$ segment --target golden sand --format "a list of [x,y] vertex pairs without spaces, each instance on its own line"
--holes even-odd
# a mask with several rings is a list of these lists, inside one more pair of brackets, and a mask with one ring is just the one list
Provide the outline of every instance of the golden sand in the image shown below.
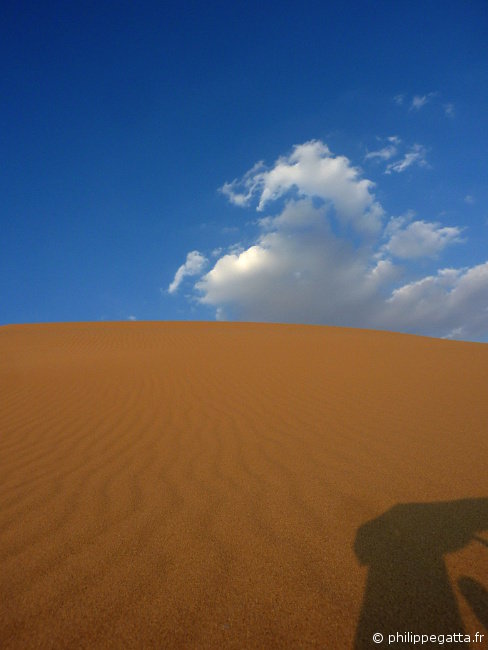
[[372,632],[487,633],[488,615],[488,478],[488,346],[382,332],[311,326],[222,323],[131,322],[3,326],[0,330],[0,648],[10,648],[373,648]]

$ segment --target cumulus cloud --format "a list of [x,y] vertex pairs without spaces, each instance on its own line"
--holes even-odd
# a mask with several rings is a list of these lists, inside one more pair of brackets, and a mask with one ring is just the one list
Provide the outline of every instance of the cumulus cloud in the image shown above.
[[463,241],[460,236],[462,231],[459,227],[444,227],[438,222],[415,221],[403,227],[404,219],[395,218],[390,221],[388,232],[392,233],[388,242],[384,247],[385,250],[397,258],[408,259],[423,257],[436,257],[447,245],[455,243],[459,243]]
[[[217,320],[234,319],[246,321],[298,322],[385,329],[455,338],[479,338],[488,335],[488,262],[472,268],[440,270],[420,279],[414,265],[419,259],[437,257],[448,245],[460,242],[462,229],[414,218],[413,212],[384,222],[383,210],[374,193],[374,188],[346,158],[332,155],[323,143],[315,141],[296,146],[290,155],[279,159],[269,170],[261,162],[242,178],[224,186],[225,192],[231,201],[248,205],[254,200],[257,211],[276,206],[274,211],[257,219],[259,232],[251,245],[243,246],[239,244],[219,252],[210,271],[203,273],[204,256],[194,250],[177,273],[172,285],[178,286],[188,267],[202,269],[194,286],[196,298],[201,304],[214,307]],[[376,230],[363,230],[358,224],[370,220],[373,207],[377,212]],[[343,203],[345,186],[353,193],[353,201]],[[197,255],[200,262],[194,266],[188,263],[191,255]],[[344,228],[345,213],[352,228]],[[334,173],[335,188],[329,178]]]
[[427,150],[423,145],[418,144],[414,144],[408,152],[399,160],[389,164],[386,169],[385,173],[389,174],[393,171],[397,173],[401,173],[413,165],[423,167],[427,166],[426,156]]
[[172,281],[168,288],[168,292],[172,294],[177,292],[178,289],[185,277],[190,276],[194,276],[200,274],[208,260],[207,258],[198,251],[195,250],[188,253],[185,263],[178,268]]
[[382,318],[382,323],[388,327],[449,338],[477,339],[486,337],[488,330],[488,262],[466,269],[441,269],[436,274],[405,285],[393,291],[391,297],[387,300]]
[[290,155],[279,158],[271,169],[267,169],[262,162],[258,163],[240,179],[225,183],[221,190],[235,205],[248,206],[254,197],[258,199],[257,209],[262,212],[267,204],[278,199],[293,189],[301,197],[314,197],[322,200],[334,208],[341,223],[350,225],[359,231],[376,231],[380,228],[383,211],[379,203],[375,201],[373,191],[374,185],[372,181],[362,178],[358,169],[352,166],[348,158],[344,156],[335,156],[323,142],[315,140],[294,147]]
[[261,220],[262,232],[255,244],[244,250],[227,254],[220,258],[212,269],[195,284],[202,303],[220,308],[220,317],[227,312],[239,319],[247,320],[291,322],[296,321],[340,323],[345,319],[356,320],[361,312],[370,305],[379,286],[396,272],[391,262],[370,260],[367,247],[357,247],[345,239],[333,234],[325,206],[315,207],[311,199],[288,200],[279,216]]
[[[488,303],[485,298],[486,310],[470,322],[470,315],[480,311],[479,297],[488,296],[488,284],[483,291],[483,277],[488,281],[488,262],[484,276],[475,270],[443,270],[437,275],[397,287],[404,276],[405,270],[389,258],[369,245],[357,244],[333,234],[325,207],[315,207],[310,199],[289,200],[279,215],[262,220],[263,231],[254,244],[246,249],[226,254],[195,284],[201,303],[215,307],[217,320],[229,318],[252,321],[295,322],[366,327],[462,338],[477,336],[488,331]],[[457,237],[459,230],[447,237],[438,223],[415,222],[404,228],[399,228],[389,241],[395,240],[402,257],[417,257],[438,252]],[[418,230],[423,234],[413,237],[413,243],[403,242],[404,247],[400,248],[400,236]]]

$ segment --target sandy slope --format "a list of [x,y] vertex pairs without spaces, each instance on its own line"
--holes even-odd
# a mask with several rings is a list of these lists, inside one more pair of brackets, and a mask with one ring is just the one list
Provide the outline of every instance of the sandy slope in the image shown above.
[[373,631],[458,632],[457,627],[488,634],[488,548],[472,536],[488,539],[488,346],[361,330],[303,326],[219,323],[162,323],[150,322],[5,326],[0,329],[0,648],[378,648],[369,640]]

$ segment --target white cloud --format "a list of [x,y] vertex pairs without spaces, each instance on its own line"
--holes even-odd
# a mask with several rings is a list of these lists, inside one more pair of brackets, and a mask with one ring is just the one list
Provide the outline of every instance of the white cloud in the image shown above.
[[397,219],[393,219],[390,225],[390,232],[393,231],[389,240],[383,249],[397,258],[410,259],[422,257],[435,257],[449,244],[462,242],[461,236],[461,229],[457,227],[442,227],[440,223],[436,222],[415,221],[403,228],[399,227],[393,227],[403,225]]
[[418,144],[414,144],[409,151],[405,154],[403,158],[395,162],[389,164],[386,169],[385,173],[389,174],[393,171],[399,173],[404,171],[413,165],[423,167],[427,166],[426,156],[427,150],[423,145]]
[[188,253],[185,263],[180,266],[176,272],[173,280],[168,288],[168,292],[172,294],[176,292],[185,277],[199,275],[207,262],[207,258],[197,251],[195,250]]
[[[332,156],[324,144],[314,142],[295,147],[291,156],[280,158],[268,172],[262,163],[240,180],[227,185],[230,200],[235,194],[248,195],[243,206],[255,198],[258,210],[261,205],[271,206],[272,201],[284,197],[277,212],[258,218],[259,234],[251,245],[230,247],[215,260],[211,269],[199,277],[194,286],[197,300],[202,304],[215,307],[217,320],[234,319],[246,321],[298,322],[386,329],[453,338],[476,339],[488,336],[488,263],[465,269],[443,269],[419,280],[414,265],[416,259],[437,256],[449,245],[460,241],[462,229],[416,219],[413,211],[391,219],[375,232],[343,229],[342,190],[346,185],[354,191],[363,180],[346,158]],[[378,214],[384,213],[373,192],[373,185],[366,181],[366,195],[359,191],[353,203],[347,205],[348,223],[356,224],[368,219],[372,206],[377,206]],[[339,189],[331,190],[328,160],[339,161],[336,178]],[[199,259],[205,260],[202,254],[192,251]],[[304,179],[304,166],[310,178]],[[175,276],[176,287],[182,281]]]
[[467,204],[471,205],[475,203],[475,199],[471,194],[470,196],[469,194],[465,196],[464,200]]
[[[414,95],[411,99],[407,99],[407,95],[403,94],[396,95],[393,100],[398,106],[407,105],[410,112],[418,112],[434,99],[439,97],[439,92],[435,91],[436,92],[430,92],[423,95]],[[441,104],[445,115],[451,118],[455,117],[455,107],[453,103],[448,102],[448,103]]]
[[334,156],[326,145],[316,139],[294,147],[290,155],[279,158],[271,169],[267,170],[262,162],[258,163],[241,178],[225,184],[221,190],[233,204],[244,206],[248,205],[255,196],[258,200],[258,211],[262,211],[269,202],[278,199],[293,189],[302,197],[313,197],[321,199],[334,207],[340,222],[347,223],[359,231],[376,231],[380,228],[383,211],[373,194],[374,182],[360,177],[359,169],[352,166],[348,158],[344,156]]
[[[291,199],[278,216],[270,219],[256,243],[245,250],[225,255],[218,260],[213,268],[195,284],[201,303],[215,307],[217,320],[233,319],[268,322],[301,322],[376,328],[456,338],[474,338],[488,335],[488,263],[472,269],[444,270],[433,276],[395,288],[406,270],[383,256],[379,259],[370,245],[355,246],[349,241],[333,234],[325,209],[314,207],[310,198],[297,201]],[[413,222],[414,230],[421,224],[424,229],[424,238],[416,237],[415,243],[425,255],[440,251],[452,237],[446,237],[439,225]],[[408,253],[417,256],[421,251],[412,249]],[[398,233],[409,231],[400,226]],[[434,236],[432,242],[426,234]]]
[[419,110],[429,102],[432,98],[436,96],[437,93],[433,92],[421,96],[419,95],[415,95],[412,100],[410,106],[410,110]]
[[382,320],[386,326],[405,331],[411,331],[450,338],[480,339],[488,335],[488,262],[471,268],[465,269],[443,269],[438,271],[436,275],[426,277],[418,281],[407,284],[393,292],[387,303]]
[[[248,205],[259,187],[259,182],[260,174],[264,168],[264,164],[261,160],[253,166],[240,180],[236,179],[234,181],[225,183],[219,190],[234,204],[243,207]],[[235,187],[239,187],[241,191],[235,191]]]
[[449,117],[454,117],[455,115],[455,108],[453,104],[452,103],[448,103],[444,105],[444,107],[445,115]]
[[425,105],[428,101],[428,97],[425,95],[423,96],[414,96],[411,103],[411,109],[415,109],[418,110]]
[[[398,147],[401,143],[401,140],[398,136],[394,135],[386,138],[386,140],[389,144],[381,148],[381,149],[369,152],[365,156],[365,160],[374,159],[381,161],[385,161],[388,160],[397,155],[398,151]],[[385,139],[377,137],[380,141]]]
[[391,262],[370,260],[367,246],[357,248],[348,241],[333,234],[325,206],[315,207],[311,199],[288,200],[283,210],[277,217],[262,220],[263,231],[255,244],[245,250],[225,255],[217,261],[213,268],[196,283],[203,304],[212,305],[219,309],[219,319],[226,312],[241,320],[329,322],[355,321],[372,300],[379,285],[394,274],[395,270]]
[[386,138],[377,138],[389,143],[380,149],[369,152],[365,155],[365,160],[372,160],[378,162],[386,162],[398,156],[397,160],[393,160],[386,165],[385,172],[387,175],[393,172],[401,173],[413,165],[424,167],[428,165],[426,159],[427,149],[422,145],[417,143],[406,149],[403,145],[402,140],[397,136],[390,136]]
[[136,321],[137,319],[137,317],[133,315],[130,315],[126,318],[130,321]]
[[378,150],[370,152],[366,154],[365,159],[369,159],[388,160],[397,154],[397,147],[392,144]]

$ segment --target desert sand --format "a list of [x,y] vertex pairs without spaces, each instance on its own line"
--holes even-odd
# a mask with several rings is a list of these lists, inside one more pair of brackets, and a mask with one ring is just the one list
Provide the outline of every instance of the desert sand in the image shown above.
[[485,633],[488,625],[488,345],[333,327],[240,323],[165,322],[12,325],[0,327],[0,648],[373,648],[372,633]]

